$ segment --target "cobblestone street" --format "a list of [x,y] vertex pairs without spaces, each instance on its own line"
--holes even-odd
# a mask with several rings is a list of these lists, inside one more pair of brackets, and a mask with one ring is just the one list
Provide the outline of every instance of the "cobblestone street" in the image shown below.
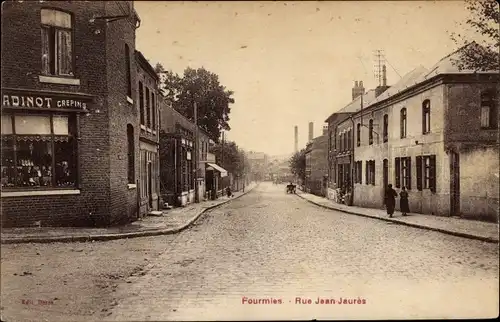
[[[493,317],[498,314],[498,252],[497,245],[328,210],[310,204],[296,196],[284,194],[284,187],[263,183],[250,193],[203,215],[193,227],[176,235],[86,244],[12,245],[2,246],[2,305],[8,322],[38,317],[54,320],[83,319],[127,321],[138,320],[178,320],[374,318],[400,318]],[[52,306],[22,306],[19,302],[26,296],[43,299],[58,298]],[[276,299],[277,304],[246,304],[260,299]],[[115,277],[109,287],[98,287],[110,273]],[[314,304],[318,298],[335,299],[335,304]],[[43,263],[58,270],[35,271]],[[23,275],[23,271],[31,271],[36,276],[12,276],[14,272]],[[296,304],[298,296],[301,302],[311,298],[312,304]],[[337,304],[339,297],[355,304]]]

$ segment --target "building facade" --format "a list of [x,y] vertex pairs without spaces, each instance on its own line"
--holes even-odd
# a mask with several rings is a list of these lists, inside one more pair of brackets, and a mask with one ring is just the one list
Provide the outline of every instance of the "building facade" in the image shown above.
[[321,196],[326,196],[328,176],[328,135],[323,135],[313,139],[306,147],[305,153],[306,161],[306,166],[305,187],[308,192]]
[[378,97],[365,109],[353,115],[356,125],[363,124],[360,131],[356,133],[356,140],[361,143],[355,148],[354,158],[356,171],[354,205],[366,207],[382,207],[385,186],[390,183],[399,192],[403,186],[409,191],[410,212],[448,216],[452,215],[477,218],[498,219],[498,178],[492,174],[498,173],[498,79],[498,75],[493,73],[474,73],[470,71],[459,71],[452,62],[458,58],[458,52],[444,58],[429,70],[420,67],[406,75],[396,84]]
[[353,185],[355,181],[354,147],[358,144],[355,140],[354,133],[361,125],[356,127],[352,119],[354,114],[362,109],[363,105],[368,104],[376,98],[376,90],[370,90],[365,93],[362,81],[356,82],[352,90],[353,100],[347,105],[337,112],[333,113],[326,121],[328,124],[328,144],[329,148],[328,155],[328,190],[327,197],[341,203],[341,195],[349,192],[354,193]]
[[1,83],[2,101],[2,194],[2,226],[106,226],[131,221],[139,216],[138,201],[135,185],[138,174],[138,153],[130,153],[138,150],[138,114],[134,106],[136,75],[132,66],[135,47],[135,32],[140,21],[133,7],[132,1],[74,2],[63,1],[39,2],[11,2],[2,4],[2,79]]
[[135,51],[136,72],[137,77],[136,108],[139,112],[139,162],[138,166],[139,170],[139,176],[137,188],[140,199],[140,212],[141,216],[145,215],[152,211],[156,211],[160,210],[159,197],[160,190],[159,169],[159,119],[158,98],[159,94],[158,83],[159,79],[153,68],[148,62],[141,52]]

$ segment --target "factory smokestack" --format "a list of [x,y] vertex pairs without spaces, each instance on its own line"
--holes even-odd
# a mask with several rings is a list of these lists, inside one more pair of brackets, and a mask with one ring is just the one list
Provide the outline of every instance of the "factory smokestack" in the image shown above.
[[309,122],[309,141],[312,141],[313,139],[313,122]]
[[298,152],[298,126],[295,126],[294,131],[294,151],[297,152]]

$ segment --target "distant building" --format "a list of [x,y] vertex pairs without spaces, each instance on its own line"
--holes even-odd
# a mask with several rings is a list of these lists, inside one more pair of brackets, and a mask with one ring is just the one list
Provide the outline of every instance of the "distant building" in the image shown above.
[[313,139],[306,147],[305,155],[306,157],[306,168],[305,187],[308,192],[322,196],[326,196],[326,192],[328,175],[328,136],[324,135]]

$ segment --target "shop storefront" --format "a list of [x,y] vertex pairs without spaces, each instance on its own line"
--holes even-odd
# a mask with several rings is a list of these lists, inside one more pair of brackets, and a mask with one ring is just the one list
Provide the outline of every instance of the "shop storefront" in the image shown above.
[[[80,193],[81,174],[80,167],[80,120],[88,111],[88,106],[92,104],[93,96],[77,93],[58,93],[46,91],[39,91],[3,88],[2,93],[1,130],[1,189],[3,223],[7,225],[28,220],[24,215],[14,218],[18,212],[30,209],[27,213],[37,220],[37,213],[47,221],[51,221],[58,216],[58,210],[66,212],[65,202],[70,206]],[[50,200],[56,196],[61,196],[56,204],[51,204]],[[47,198],[41,201],[34,197]]]

